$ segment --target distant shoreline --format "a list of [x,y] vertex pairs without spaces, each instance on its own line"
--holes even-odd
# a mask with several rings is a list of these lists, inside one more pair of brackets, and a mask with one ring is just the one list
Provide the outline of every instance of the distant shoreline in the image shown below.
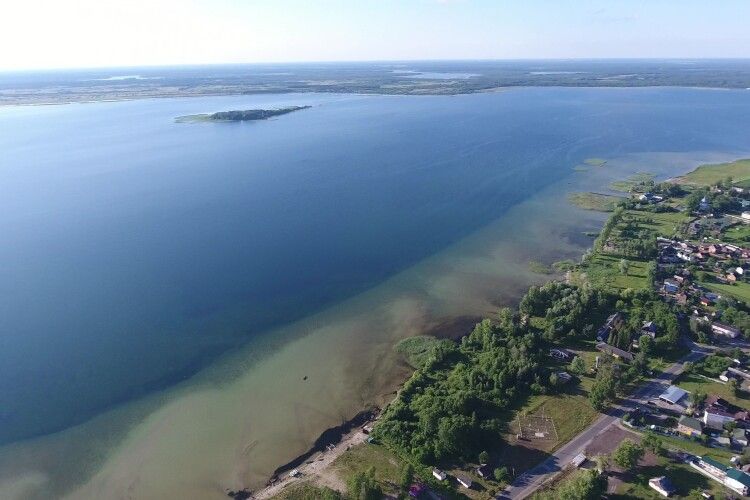
[[51,101],[48,94],[42,99],[35,99],[33,95],[11,100],[0,94],[0,109],[7,107],[48,106],[79,104],[92,104],[110,102],[122,102],[152,99],[216,97],[239,97],[244,96],[300,94],[339,95],[411,97],[429,97],[471,95],[496,93],[519,89],[547,89],[551,88],[590,89],[674,89],[717,91],[748,91],[750,88],[705,86],[669,85],[637,85],[633,86],[601,85],[509,85],[505,86],[490,86],[483,88],[448,91],[444,88],[438,88],[433,91],[390,92],[385,89],[374,91],[356,91],[344,89],[336,90],[292,89],[280,89],[247,91],[241,89],[221,91],[201,91],[195,92],[187,90],[173,92],[168,90],[144,93],[113,92],[112,94],[105,93],[93,99],[90,95],[65,95]]

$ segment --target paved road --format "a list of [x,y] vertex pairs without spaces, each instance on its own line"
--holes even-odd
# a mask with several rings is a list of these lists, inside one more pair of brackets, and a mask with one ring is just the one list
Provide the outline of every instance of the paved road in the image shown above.
[[607,413],[599,418],[585,430],[555,452],[542,463],[521,475],[497,497],[501,499],[522,499],[528,497],[539,488],[542,484],[556,475],[576,456],[584,451],[587,446],[600,434],[604,432],[617,423],[620,418],[626,413],[633,410],[637,405],[642,404],[639,400],[648,399],[655,397],[662,393],[674,378],[683,372],[685,362],[693,362],[707,355],[710,351],[690,342],[691,352],[679,361],[671,365],[656,377],[648,382],[627,399],[609,409]]

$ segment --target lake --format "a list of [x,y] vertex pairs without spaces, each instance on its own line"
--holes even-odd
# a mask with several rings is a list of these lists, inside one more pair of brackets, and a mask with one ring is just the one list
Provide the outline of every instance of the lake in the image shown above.
[[[528,88],[476,95],[416,97],[298,94],[169,99],[0,108],[0,295],[0,473],[0,497],[34,498],[67,493],[83,499],[129,492],[139,499],[177,493],[195,498],[222,497],[222,488],[261,484],[275,467],[305,450],[324,428],[340,423],[370,402],[385,402],[409,371],[391,350],[399,338],[420,333],[461,334],[473,320],[515,301],[529,285],[549,278],[528,271],[529,260],[549,262],[579,255],[591,242],[582,232],[597,229],[604,215],[574,209],[564,201],[567,191],[605,188],[610,181],[643,169],[664,178],[704,162],[733,159],[750,153],[750,92],[733,90]],[[176,116],[234,109],[296,106],[312,108],[258,123],[174,123]],[[608,166],[578,173],[572,169],[590,157],[609,158]]]

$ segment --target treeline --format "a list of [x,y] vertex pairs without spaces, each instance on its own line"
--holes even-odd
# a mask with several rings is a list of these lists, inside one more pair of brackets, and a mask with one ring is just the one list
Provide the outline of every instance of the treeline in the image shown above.
[[444,340],[435,346],[431,355],[423,367],[417,370],[400,391],[398,399],[386,409],[373,436],[396,450],[424,463],[434,463],[449,459],[472,459],[486,448],[488,442],[498,442],[505,423],[498,415],[520,397],[531,391],[541,393],[545,391],[550,379],[540,364],[541,338],[522,324],[518,314],[503,309],[497,322],[483,321],[459,343]]
[[214,113],[209,116],[211,120],[222,121],[246,121],[261,120],[289,113],[300,110],[309,108],[311,106],[293,106],[284,108],[268,110],[261,109],[247,110],[237,110],[218,112]]
[[[423,363],[405,384],[398,397],[385,411],[373,435],[394,450],[426,464],[453,459],[473,459],[491,443],[501,443],[507,417],[503,413],[525,396],[556,390],[557,377],[543,365],[550,346],[571,337],[594,339],[596,329],[613,310],[627,311],[625,328],[630,332],[630,340],[637,339],[643,321],[652,320],[663,333],[656,341],[646,344],[645,349],[669,349],[676,345],[679,326],[667,306],[657,300],[651,291],[614,293],[588,286],[580,287],[559,282],[551,282],[541,286],[532,287],[520,302],[519,311],[503,308],[495,321],[483,320],[459,343],[448,340],[436,341]],[[601,388],[597,401],[604,404],[613,397],[618,385],[612,383],[612,377],[602,376],[598,384]],[[619,376],[629,379],[639,375],[645,367],[645,363],[636,363],[630,371]]]

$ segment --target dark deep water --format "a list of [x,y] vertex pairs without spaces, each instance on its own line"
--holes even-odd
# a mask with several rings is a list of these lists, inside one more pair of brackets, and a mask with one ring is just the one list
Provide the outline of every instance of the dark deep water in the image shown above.
[[[610,157],[630,153],[711,151],[729,152],[750,150],[750,92],[674,89],[531,89],[448,97],[392,97],[333,95],[277,95],[173,99],[0,109],[0,377],[0,444],[53,431],[84,421],[100,411],[189,377],[224,352],[274,326],[295,320],[370,287],[497,219],[518,202],[573,173],[571,167],[589,157]],[[176,124],[172,118],[190,113],[307,104],[315,107],[265,122]]]

